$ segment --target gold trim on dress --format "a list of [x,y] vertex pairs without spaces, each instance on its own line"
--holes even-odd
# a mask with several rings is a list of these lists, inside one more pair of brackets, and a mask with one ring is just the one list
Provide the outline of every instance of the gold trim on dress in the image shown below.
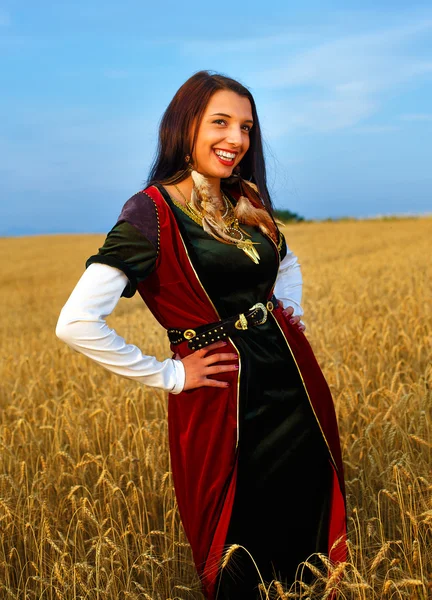
[[279,252],[281,251],[283,243],[284,235],[280,230],[278,226],[278,231],[279,237],[277,247]]
[[317,422],[322,434],[324,440],[327,446],[332,462],[335,467],[337,471],[339,471],[338,467],[332,454],[331,450],[324,433],[319,420],[317,416],[309,395],[304,379],[290,346],[285,334],[282,329],[275,316],[272,315],[284,338],[289,349],[296,366],[302,382],[305,391],[310,404],[312,410]]
[[180,202],[173,196],[167,192],[173,202],[179,209],[196,223],[201,226],[202,226],[202,219],[199,218],[194,212],[190,210],[184,205]]
[[[321,432],[323,438],[326,444],[333,464],[337,472],[340,472],[331,451],[330,446],[328,442],[316,413],[308,392],[304,379],[289,343],[281,327],[274,314],[272,312],[272,316],[278,327],[285,341],[293,359],[300,377],[306,394],[311,408]],[[280,264],[280,254],[277,245],[271,237],[267,236],[277,250],[276,254],[278,258],[278,267],[273,285],[271,289],[273,290],[275,285]]]

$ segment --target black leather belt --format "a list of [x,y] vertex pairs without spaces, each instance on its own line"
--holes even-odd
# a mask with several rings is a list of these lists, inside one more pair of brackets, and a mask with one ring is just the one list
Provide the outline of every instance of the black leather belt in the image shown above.
[[237,335],[240,330],[245,330],[252,326],[261,325],[267,321],[268,313],[273,311],[279,304],[274,294],[271,299],[264,304],[259,302],[253,306],[245,313],[241,313],[213,323],[199,326],[194,329],[168,329],[167,331],[170,342],[175,345],[188,340],[188,345],[190,349],[197,350],[219,340],[223,339],[232,335]]

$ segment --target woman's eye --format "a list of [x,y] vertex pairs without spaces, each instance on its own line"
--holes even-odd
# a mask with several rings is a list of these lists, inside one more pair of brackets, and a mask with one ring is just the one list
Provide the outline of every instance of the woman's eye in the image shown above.
[[[220,124],[224,124],[226,125],[227,123],[225,119],[217,119],[213,121],[213,123]],[[251,126],[247,125],[243,125],[242,127],[246,132],[250,132],[251,130]]]

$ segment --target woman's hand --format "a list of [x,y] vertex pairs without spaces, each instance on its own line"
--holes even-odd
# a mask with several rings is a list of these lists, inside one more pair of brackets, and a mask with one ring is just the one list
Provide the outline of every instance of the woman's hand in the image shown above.
[[[239,369],[238,360],[238,355],[234,353],[221,352],[208,355],[210,351],[218,348],[222,348],[228,344],[224,341],[218,341],[192,353],[182,358],[177,354],[173,358],[181,360],[185,368],[185,383],[183,391],[203,386],[227,388],[230,384],[228,382],[222,381],[208,377],[210,375],[231,371],[235,371]],[[236,364],[228,364],[220,365],[214,364],[223,361],[231,361],[236,360]]]
[[299,315],[291,317],[295,309],[291,306],[289,306],[285,309],[283,308],[283,304],[281,300],[278,300],[279,306],[283,309],[283,313],[288,319],[289,317],[289,322],[293,325],[297,325],[298,329],[303,332],[306,328],[305,324],[300,323],[301,317]]

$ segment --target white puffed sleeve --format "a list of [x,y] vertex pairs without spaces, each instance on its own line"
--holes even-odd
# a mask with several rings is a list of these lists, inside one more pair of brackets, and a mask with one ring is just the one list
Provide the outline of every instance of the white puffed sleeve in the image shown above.
[[282,300],[284,309],[291,305],[294,309],[293,316],[302,316],[304,312],[301,305],[303,280],[300,265],[297,256],[287,247],[287,253],[280,263],[279,269],[274,289],[274,293],[278,300]]
[[119,375],[153,387],[161,388],[175,394],[181,393],[185,382],[185,370],[181,360],[167,359],[161,362],[152,356],[144,355],[137,346],[126,343],[124,339],[108,326],[104,319],[114,310],[128,281],[128,277],[119,269],[109,265],[100,263],[93,263],[85,270],[60,313],[55,332],[58,337],[73,349],[87,356],[105,368]]

